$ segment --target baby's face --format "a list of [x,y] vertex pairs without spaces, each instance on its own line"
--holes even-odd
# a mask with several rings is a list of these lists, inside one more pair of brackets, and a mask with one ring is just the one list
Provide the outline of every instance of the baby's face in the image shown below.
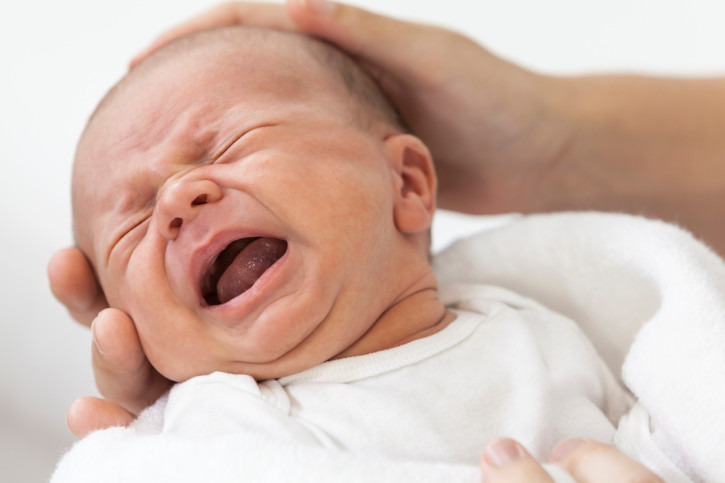
[[198,55],[149,72],[99,111],[80,145],[76,161],[74,204],[77,242],[92,261],[110,304],[132,315],[148,358],[167,377],[179,380],[216,370],[251,374],[258,378],[277,377],[304,369],[338,355],[362,336],[409,282],[397,272],[411,269],[411,245],[404,240],[393,219],[393,171],[387,159],[390,128],[376,125],[365,131],[353,120],[344,90],[322,69],[285,52],[239,52],[244,61],[211,64]]

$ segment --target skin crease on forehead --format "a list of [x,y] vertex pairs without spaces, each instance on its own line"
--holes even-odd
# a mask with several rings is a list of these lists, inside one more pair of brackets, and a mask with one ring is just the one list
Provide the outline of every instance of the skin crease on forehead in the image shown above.
[[[144,72],[109,99],[93,119],[79,145],[74,173],[74,214],[77,241],[92,261],[110,304],[131,314],[146,353],[159,372],[177,381],[216,370],[251,374],[259,380],[294,373],[335,357],[355,355],[391,347],[440,330],[452,320],[436,297],[436,281],[427,262],[427,232],[434,207],[435,180],[427,150],[418,140],[376,120],[362,129],[358,102],[351,102],[342,84],[291,40],[281,42],[236,44],[234,49],[211,47],[176,56]],[[200,303],[194,262],[207,247],[247,236],[271,236],[288,242],[287,252],[249,291],[220,307],[206,307]],[[179,192],[203,186],[209,202],[194,208],[194,215],[169,234]],[[405,200],[400,173],[410,160],[427,173],[417,185],[427,201],[413,205]]]

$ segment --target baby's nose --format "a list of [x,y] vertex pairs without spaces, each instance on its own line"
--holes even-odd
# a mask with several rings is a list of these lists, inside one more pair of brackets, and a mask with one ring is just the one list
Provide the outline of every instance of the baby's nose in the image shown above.
[[222,190],[215,182],[208,180],[193,180],[181,179],[172,182],[162,190],[158,200],[157,208],[159,215],[158,226],[163,236],[170,241],[176,239],[183,224],[187,224],[197,217],[201,210],[202,205],[215,202],[222,198]]

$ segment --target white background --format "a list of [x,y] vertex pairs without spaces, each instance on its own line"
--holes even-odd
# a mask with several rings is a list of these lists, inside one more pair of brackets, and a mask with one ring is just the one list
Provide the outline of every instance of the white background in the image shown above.
[[[45,263],[56,248],[70,244],[69,179],[74,145],[91,110],[112,83],[123,74],[128,60],[160,31],[217,3],[213,0],[129,0],[110,2],[99,0],[34,1],[4,0],[0,7],[0,175],[0,441],[0,481],[46,481],[59,454],[74,440],[63,424],[66,408],[77,395],[95,394],[89,363],[89,335],[87,329],[73,323],[49,292],[45,276]],[[725,72],[725,3],[718,0],[523,0],[422,2],[418,0],[372,0],[356,2],[369,8],[402,17],[449,26],[468,33],[495,52],[517,62],[545,72],[560,73],[625,70],[684,75]],[[468,226],[445,219],[437,224],[437,247]]]

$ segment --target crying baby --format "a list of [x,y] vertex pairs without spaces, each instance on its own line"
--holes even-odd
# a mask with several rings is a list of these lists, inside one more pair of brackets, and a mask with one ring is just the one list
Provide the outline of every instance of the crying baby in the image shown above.
[[163,425],[139,432],[199,439],[206,449],[212,435],[262,435],[271,439],[402,460],[475,465],[485,444],[501,436],[515,437],[539,458],[551,453],[554,441],[581,436],[611,443],[616,423],[628,406],[627,396],[575,323],[535,302],[497,287],[464,283],[446,287],[448,307],[441,302],[435,275],[429,263],[430,226],[435,208],[436,179],[429,150],[410,133],[375,84],[351,59],[327,44],[296,34],[232,26],[184,37],[156,51],[125,76],[100,103],[79,141],[73,175],[73,207],[75,240],[91,262],[109,304],[131,315],[147,358],[162,375],[179,383],[149,410],[154,415],[163,407]]
[[176,382],[215,371],[248,374],[259,380],[286,376],[334,358],[363,354],[394,347],[441,330],[455,318],[437,299],[435,278],[428,262],[429,228],[435,205],[435,176],[428,151],[418,138],[406,133],[398,115],[372,81],[349,57],[319,41],[298,35],[252,28],[228,28],[189,36],[159,50],[127,74],[100,102],[78,144],[73,175],[74,238],[93,266],[109,304],[128,313],[135,322],[146,355],[159,372]]

